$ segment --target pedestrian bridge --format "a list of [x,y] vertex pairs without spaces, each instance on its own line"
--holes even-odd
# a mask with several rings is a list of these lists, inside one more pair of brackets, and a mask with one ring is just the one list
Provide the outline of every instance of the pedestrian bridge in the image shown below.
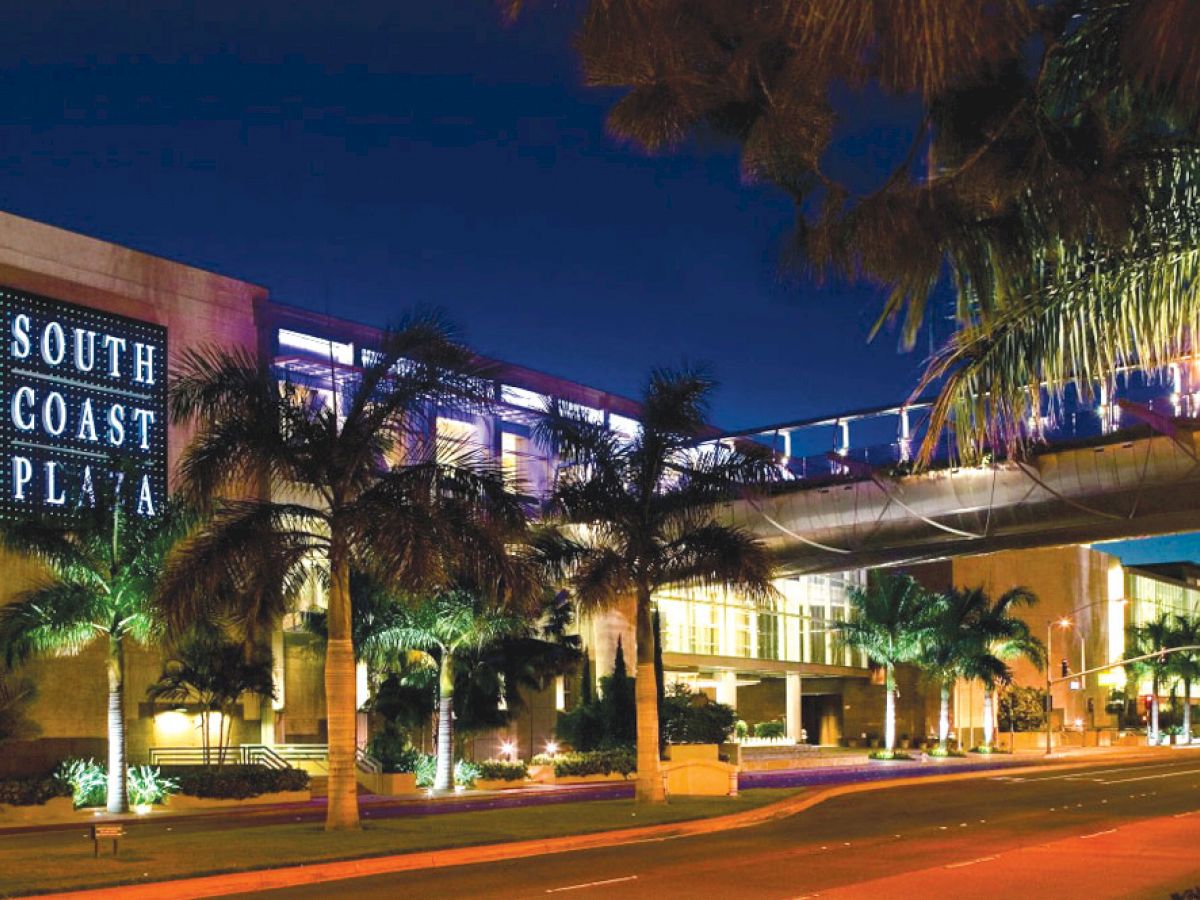
[[1188,391],[1187,370],[1173,368],[1159,376],[1136,380],[1111,399],[1101,392],[1089,403],[1075,397],[1058,423],[1029,422],[1039,441],[1029,456],[968,467],[952,465],[944,452],[927,472],[906,475],[928,403],[915,403],[768,426],[726,435],[771,445],[783,461],[785,480],[767,492],[725,504],[725,518],[750,530],[772,549],[784,573],[797,574],[896,564],[1003,550],[1149,536],[1200,529],[1200,418],[1194,418],[1200,394]]

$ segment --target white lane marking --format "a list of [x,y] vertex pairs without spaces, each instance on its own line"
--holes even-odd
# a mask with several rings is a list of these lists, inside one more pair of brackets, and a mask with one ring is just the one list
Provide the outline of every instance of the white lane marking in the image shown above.
[[1175,772],[1164,773],[1153,775],[1140,776],[1132,778],[1119,779],[1101,782],[1101,784],[1108,785],[1126,783],[1147,780],[1157,780],[1200,772],[1200,769],[1194,769]]
[[1107,830],[1080,836],[1081,839],[1089,839],[1108,834],[1114,833],[1118,830],[1115,827]]
[[559,892],[571,891],[581,889],[632,881],[638,879],[637,875],[628,876],[615,878],[549,889],[545,889],[545,893],[549,894]]
[[964,867],[996,859],[996,856],[986,856],[958,863],[945,865],[945,868],[950,869]]
[[1141,771],[1171,767],[1181,765],[1180,761],[1144,766],[1127,766],[1109,769],[1086,769],[1065,774],[1046,776],[1032,776],[1022,779],[1027,782],[1037,782],[1055,780],[1063,780],[1089,778],[1096,775],[1102,775],[1124,773],[1132,770]]

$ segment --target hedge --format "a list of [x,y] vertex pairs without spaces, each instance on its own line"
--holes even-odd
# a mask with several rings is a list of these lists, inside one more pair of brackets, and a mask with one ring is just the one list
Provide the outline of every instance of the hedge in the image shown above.
[[543,754],[535,757],[533,763],[541,765],[553,765],[555,777],[579,777],[591,775],[608,775],[616,772],[626,777],[636,771],[636,752],[632,749],[616,749],[582,752],[568,752],[556,754],[552,757]]
[[0,779],[0,804],[15,806],[26,806],[41,805],[54,798],[61,797],[70,797],[72,793],[71,787],[53,775],[43,775],[40,776],[15,777]]
[[188,766],[164,767],[164,773],[179,781],[179,793],[202,798],[243,799],[271,793],[301,791],[308,788],[310,779],[307,772],[295,768],[275,769],[257,764],[245,765],[227,765],[218,767]]
[[477,779],[487,780],[520,781],[525,779],[527,775],[527,765],[522,761],[512,761],[490,759],[477,763],[478,772]]

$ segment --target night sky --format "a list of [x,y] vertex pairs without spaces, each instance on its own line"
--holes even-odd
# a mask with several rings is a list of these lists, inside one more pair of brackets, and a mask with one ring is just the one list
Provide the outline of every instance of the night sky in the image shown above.
[[[782,274],[779,253],[792,219],[789,203],[774,192],[742,185],[732,148],[713,144],[653,159],[606,136],[602,122],[611,94],[584,88],[570,42],[578,4],[543,3],[515,27],[504,27],[491,0],[372,0],[293,3],[103,4],[50,2],[8,5],[0,15],[0,108],[6,125],[0,157],[0,209],[266,285],[276,300],[382,325],[417,303],[443,307],[480,351],[620,393],[636,394],[650,366],[687,360],[710,362],[722,386],[713,415],[717,424],[736,428],[898,400],[912,387],[922,355],[898,353],[894,334],[865,342],[881,302],[877,289],[804,282]],[[893,123],[872,131],[861,127],[859,110],[878,116],[874,99],[847,102],[847,122],[834,165],[867,183],[907,142],[906,110],[900,105]]]
[[[924,354],[899,352],[894,331],[866,343],[880,304],[879,290],[784,275],[779,254],[793,220],[789,202],[771,190],[743,185],[731,146],[686,146],[670,156],[649,157],[606,136],[602,120],[613,95],[585,88],[570,43],[578,2],[542,3],[516,27],[503,27],[491,0],[300,0],[290,3],[6,3],[0,14],[0,209],[265,285],[279,301],[383,326],[417,304],[442,307],[484,353],[624,394],[636,394],[650,366],[688,360],[710,362],[721,384],[713,421],[731,429],[898,401],[912,389]],[[902,101],[859,95],[842,99],[843,123],[828,168],[865,188],[907,147],[914,111]]]

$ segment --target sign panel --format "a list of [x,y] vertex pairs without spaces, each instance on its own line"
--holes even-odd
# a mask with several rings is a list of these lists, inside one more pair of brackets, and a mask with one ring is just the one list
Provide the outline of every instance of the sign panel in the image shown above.
[[0,353],[0,396],[5,404],[0,417],[0,441],[4,466],[0,496],[0,517],[13,518],[37,514],[65,513],[94,501],[97,490],[119,478],[121,492],[136,500],[136,510],[143,515],[155,515],[166,497],[167,449],[166,387],[167,331],[165,327],[0,287],[3,332]]

